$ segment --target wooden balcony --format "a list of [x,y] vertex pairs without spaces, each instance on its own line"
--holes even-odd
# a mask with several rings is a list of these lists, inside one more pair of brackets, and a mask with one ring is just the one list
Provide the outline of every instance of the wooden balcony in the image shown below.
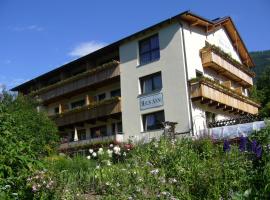
[[120,97],[116,97],[111,99],[105,100],[101,102],[93,103],[89,105],[71,110],[66,111],[60,114],[55,115],[50,117],[55,121],[55,122],[58,127],[60,127],[70,125],[87,122],[92,122],[95,120],[105,120],[110,117],[115,115],[121,113],[121,101]]
[[68,97],[80,92],[80,93],[90,89],[93,87],[98,87],[103,85],[107,83],[111,83],[113,80],[118,81],[120,76],[119,63],[118,61],[112,61],[94,69],[85,72],[69,78],[62,81],[46,87],[32,93],[32,95],[38,97],[43,103],[47,104],[57,100],[61,99],[61,97]]
[[216,71],[220,74],[240,84],[245,87],[250,87],[253,85],[253,81],[252,77],[254,77],[255,76],[253,72],[249,71],[246,66],[239,66],[242,64],[232,64],[234,63],[229,61],[231,60],[226,58],[225,57],[220,55],[216,52],[214,51],[210,48],[204,48],[201,50],[201,54],[202,64],[204,68],[210,68]]
[[190,81],[191,91],[191,97],[193,101],[200,100],[201,104],[206,104],[209,106],[215,106],[217,110],[218,109],[223,109],[223,111],[227,111],[231,113],[240,114],[250,114],[254,115],[258,114],[258,109],[260,106],[259,104],[253,101],[249,98],[243,95],[239,94],[233,90],[214,82],[214,81],[203,78],[200,80],[196,80]]

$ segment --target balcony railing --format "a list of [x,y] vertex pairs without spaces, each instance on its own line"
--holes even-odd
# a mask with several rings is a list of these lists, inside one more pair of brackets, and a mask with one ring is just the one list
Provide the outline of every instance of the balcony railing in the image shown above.
[[82,122],[89,121],[93,119],[99,119],[97,118],[107,117],[111,115],[116,114],[121,112],[121,99],[120,97],[116,97],[114,98],[95,103],[71,110],[69,110],[57,115],[51,116],[52,119],[56,122],[57,126],[62,126],[74,124]]
[[[214,50],[214,49],[210,47],[206,47],[201,50],[202,65],[206,68],[210,68],[225,76],[231,80],[233,80],[246,87],[249,87],[253,85],[253,81],[251,78],[255,76],[254,72],[251,71],[246,67],[242,65],[236,61],[234,61],[225,53],[220,50],[221,51]],[[226,55],[228,56],[223,56]]]
[[108,142],[112,142],[116,140],[116,135],[111,135],[109,136],[105,136],[99,137],[83,140],[68,142],[60,144],[59,150],[65,150],[69,149],[85,147],[85,146],[92,145],[96,143]]
[[90,87],[120,76],[119,63],[118,61],[112,61],[96,68],[87,71],[59,82],[41,89],[32,93],[31,94],[31,95],[36,96],[44,102],[66,95],[73,93],[79,90],[82,91],[85,89]]
[[258,114],[258,109],[260,106],[259,104],[253,101],[249,98],[243,95],[239,94],[233,90],[226,87],[214,81],[210,80],[206,78],[202,78],[200,79],[195,79],[190,81],[191,88],[191,97],[193,101],[197,100],[201,100],[201,102],[209,105],[210,106],[216,106],[217,109],[221,109],[221,108],[225,111],[233,112],[237,114],[238,113],[245,113],[254,114],[252,115]]

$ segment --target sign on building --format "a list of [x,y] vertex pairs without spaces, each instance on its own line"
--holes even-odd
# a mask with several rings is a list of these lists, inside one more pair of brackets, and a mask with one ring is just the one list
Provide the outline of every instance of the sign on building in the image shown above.
[[155,94],[143,97],[140,98],[140,108],[141,110],[145,110],[151,108],[158,107],[163,105],[163,97],[162,93],[157,93],[159,94]]

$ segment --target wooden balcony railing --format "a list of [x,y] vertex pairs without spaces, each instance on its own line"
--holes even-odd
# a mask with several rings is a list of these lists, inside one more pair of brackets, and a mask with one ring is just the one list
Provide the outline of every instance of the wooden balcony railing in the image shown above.
[[227,57],[221,55],[225,54],[224,53],[222,54],[217,51],[215,51],[211,48],[206,47],[201,50],[201,55],[202,63],[203,67],[208,68],[210,68],[225,76],[231,80],[233,80],[245,87],[249,87],[253,85],[253,81],[252,77],[256,76],[255,75],[254,72],[253,72],[248,69],[245,69],[248,67],[243,66],[242,67],[240,63],[237,64]]
[[190,82],[191,88],[191,97],[193,101],[197,100],[201,100],[201,103],[207,104],[210,106],[216,106],[217,109],[222,109],[225,111],[233,112],[237,114],[238,113],[248,113],[254,115],[258,114],[258,109],[260,106],[259,104],[253,101],[249,98],[243,95],[237,93],[233,90],[226,87],[220,84],[206,78],[202,78],[198,80],[191,80]]
[[55,121],[55,122],[57,126],[61,126],[70,125],[82,122],[91,121],[91,120],[105,117],[109,117],[111,115],[116,114],[121,112],[121,99],[120,97],[116,97],[111,99],[100,101],[102,102],[98,102],[85,106],[71,110],[66,111],[60,114],[55,115],[50,117]]
[[30,94],[37,97],[42,101],[45,102],[52,101],[57,98],[70,94],[71,94],[77,91],[81,91],[97,84],[100,84],[111,79],[115,78],[120,76],[119,63],[118,61],[112,61],[96,68],[87,71],[59,82],[41,89]]

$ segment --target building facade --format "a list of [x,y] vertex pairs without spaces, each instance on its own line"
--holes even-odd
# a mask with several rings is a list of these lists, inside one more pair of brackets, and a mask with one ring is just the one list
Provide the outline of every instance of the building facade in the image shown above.
[[243,115],[256,115],[260,106],[249,98],[249,89],[253,84],[254,73],[251,69],[254,65],[252,60],[233,22],[230,17],[220,18],[213,20],[207,20],[188,11],[180,14],[134,34],[38,77],[12,89],[26,95],[31,95],[40,100],[41,104],[38,109],[47,113],[55,122],[59,128],[59,133],[62,139],[61,149],[77,149],[100,141],[108,142],[114,140],[121,142],[134,141],[143,141],[158,137],[163,133],[162,122],[167,121],[176,122],[176,132],[197,135],[203,134],[206,130],[209,122],[217,120],[233,118]]

